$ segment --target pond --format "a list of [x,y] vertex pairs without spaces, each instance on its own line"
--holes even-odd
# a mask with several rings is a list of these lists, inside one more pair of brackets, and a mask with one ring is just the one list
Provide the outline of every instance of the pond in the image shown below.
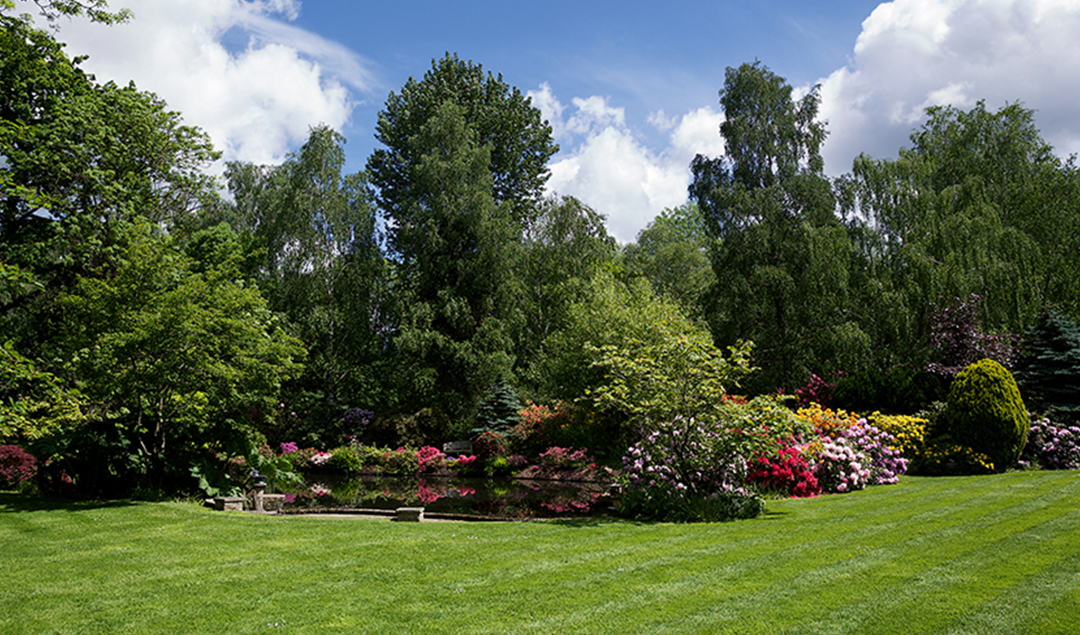
[[572,481],[556,479],[527,479],[421,475],[391,476],[370,474],[347,476],[327,474],[309,476],[305,485],[285,489],[286,499],[282,511],[288,513],[349,512],[394,510],[399,507],[425,507],[425,517],[459,517],[517,520],[539,518],[606,515],[612,513],[612,501],[609,495],[610,483],[598,481]]

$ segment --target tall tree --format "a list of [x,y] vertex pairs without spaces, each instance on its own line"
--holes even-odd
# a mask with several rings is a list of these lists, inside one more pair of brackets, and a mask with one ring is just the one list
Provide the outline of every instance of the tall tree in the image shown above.
[[834,213],[835,203],[819,152],[825,133],[823,124],[815,120],[820,97],[816,88],[794,102],[790,85],[757,62],[728,69],[720,98],[726,116],[720,130],[728,153],[717,160],[698,155],[692,163],[693,180],[689,191],[702,212],[708,234],[713,241],[712,266],[717,279],[710,296],[709,321],[718,345],[731,346],[741,339],[754,340],[761,373],[751,380],[760,391],[803,383],[812,372],[823,373],[850,366],[866,353],[865,336],[846,312],[850,247],[844,230]]
[[395,262],[395,297],[399,300],[397,344],[405,357],[414,408],[433,408],[458,426],[468,425],[480,400],[497,380],[508,379],[513,363],[513,334],[518,331],[520,306],[512,290],[519,282],[514,275],[524,230],[531,224],[548,175],[546,163],[557,150],[549,125],[518,89],[509,87],[500,76],[485,74],[481,66],[447,54],[419,81],[410,78],[399,94],[391,93],[378,120],[376,138],[385,146],[372,153],[367,166],[380,208],[386,218],[389,257]]
[[496,382],[508,378],[513,361],[511,337],[514,305],[513,276],[519,245],[507,202],[499,204],[492,197],[489,146],[479,144],[475,133],[467,126],[462,107],[446,100],[410,140],[410,151],[416,162],[408,166],[412,198],[399,205],[388,230],[390,248],[399,260],[396,266],[400,322],[397,342],[417,404],[438,410],[453,425],[464,426],[473,418],[480,400]]
[[544,382],[539,362],[544,359],[550,338],[568,326],[570,306],[586,297],[591,280],[613,268],[617,252],[616,241],[607,234],[603,216],[572,197],[553,197],[543,200],[525,230],[523,238],[523,251],[519,262],[520,290],[516,297],[522,313],[521,326],[517,333],[516,364],[519,375],[533,390]]
[[376,138],[386,147],[375,150],[369,159],[367,169],[378,192],[378,201],[385,213],[393,217],[420,194],[414,190],[418,185],[411,178],[411,169],[429,149],[417,147],[411,140],[447,100],[460,107],[463,121],[476,137],[476,145],[489,147],[488,167],[492,197],[496,203],[508,203],[516,222],[523,223],[542,194],[544,184],[548,177],[547,160],[559,150],[552,138],[552,129],[542,118],[540,113],[520,91],[507,85],[500,76],[485,75],[481,65],[464,61],[448,53],[441,59],[433,60],[432,68],[420,82],[410,78],[399,94],[390,93],[376,127]]
[[292,403],[293,408],[309,409],[310,427],[338,417],[346,407],[371,407],[383,401],[378,378],[383,346],[379,333],[384,324],[386,268],[379,246],[374,207],[364,173],[344,175],[344,137],[323,125],[312,130],[306,143],[277,167],[230,163],[225,173],[235,201],[232,222],[251,237],[252,270],[273,309],[287,315],[310,351],[304,375],[293,388],[308,396],[292,395],[302,403]]
[[921,364],[934,302],[977,294],[982,296],[980,319],[989,333],[1022,332],[1031,326],[1047,302],[1075,311],[1080,309],[1080,295],[1074,282],[1080,270],[1077,206],[1080,180],[1072,162],[1063,164],[1039,135],[1032,111],[1011,103],[993,113],[981,102],[967,112],[950,106],[927,109],[927,121],[911,134],[911,147],[903,149],[896,160],[875,160],[864,155],[856,158],[852,173],[838,180],[837,191],[843,214],[857,251],[857,277],[876,351],[896,352],[891,360]]

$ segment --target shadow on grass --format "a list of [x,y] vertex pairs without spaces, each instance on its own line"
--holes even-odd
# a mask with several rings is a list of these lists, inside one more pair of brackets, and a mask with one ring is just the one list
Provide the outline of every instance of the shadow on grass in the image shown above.
[[135,502],[128,500],[84,500],[26,495],[12,492],[0,492],[0,513],[21,512],[56,511],[64,511],[75,512],[94,509],[124,507],[133,506]]

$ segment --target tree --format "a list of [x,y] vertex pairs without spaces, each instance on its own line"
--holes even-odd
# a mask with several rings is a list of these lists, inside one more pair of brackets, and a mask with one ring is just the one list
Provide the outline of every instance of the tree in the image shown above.
[[657,293],[668,297],[679,303],[690,316],[704,318],[703,303],[706,293],[716,280],[709,261],[709,241],[698,207],[691,202],[679,207],[664,210],[638,234],[636,242],[626,246],[624,250],[625,265],[629,274],[643,276],[648,279]]
[[713,160],[698,154],[691,165],[693,180],[689,191],[701,211],[712,244],[711,259],[716,281],[709,296],[709,323],[718,346],[727,346],[748,338],[757,344],[756,363],[763,367],[753,386],[762,391],[804,383],[811,373],[825,373],[860,364],[868,349],[865,335],[847,310],[850,248],[846,233],[834,213],[835,203],[819,152],[826,131],[815,119],[820,97],[815,87],[797,102],[791,99],[791,87],[757,61],[727,70],[720,96],[726,119],[721,128],[728,156]]
[[590,281],[612,269],[617,253],[616,241],[609,236],[604,225],[604,217],[573,197],[551,197],[542,201],[525,229],[520,264],[518,268],[520,291],[517,295],[522,314],[521,327],[516,336],[516,366],[519,377],[535,391],[543,382],[543,374],[538,365],[545,358],[550,338],[568,326],[570,305],[587,297]]
[[1080,416],[1080,330],[1074,322],[1058,311],[1052,309],[1046,311],[1024,337],[1021,362],[1015,377],[1028,402],[1036,412],[1065,417],[1074,423]]
[[[108,0],[33,0],[39,9],[42,16],[56,28],[55,23],[61,16],[72,17],[85,15],[92,21],[107,24],[113,24],[128,21],[131,16],[130,10],[125,9],[115,12],[108,11]],[[0,12],[14,10],[14,0],[0,0]]]
[[287,316],[310,351],[304,374],[294,386],[291,407],[310,410],[305,428],[319,427],[351,406],[371,407],[386,402],[380,382],[383,355],[379,332],[385,327],[387,270],[380,249],[373,203],[364,172],[344,176],[344,137],[323,125],[312,130],[306,143],[279,166],[258,166],[233,162],[227,166],[226,177],[235,202],[231,222],[249,237],[249,273],[257,279],[272,309]]
[[[244,454],[276,409],[280,384],[300,371],[301,343],[286,334],[256,289],[232,278],[235,270],[214,268],[194,274],[194,263],[176,248],[168,236],[157,236],[146,223],[132,226],[121,266],[111,275],[80,276],[73,291],[57,301],[64,315],[62,346],[66,354],[65,375],[78,379],[95,422],[91,430],[110,430],[120,438],[110,451],[141,458],[128,466],[131,472],[111,475],[140,480],[156,489],[166,485],[166,478],[187,477],[188,462],[210,449]],[[87,435],[69,437],[59,453],[81,454]],[[100,471],[103,461],[96,461],[84,470]]]
[[902,149],[897,160],[875,160],[864,155],[856,159],[851,172],[836,183],[840,207],[856,249],[854,277],[876,352],[893,352],[887,363],[902,362],[917,366],[928,360],[919,358],[927,338],[934,302],[977,294],[982,297],[982,321],[987,333],[1023,332],[1032,324],[1045,304],[1052,303],[1073,310],[1080,306],[1075,280],[1080,270],[1077,207],[1080,181],[1072,162],[1062,164],[1037,132],[1032,111],[1011,103],[993,113],[981,102],[967,112],[950,106],[927,109],[928,121],[911,134],[911,147]]
[[[60,285],[110,260],[123,225],[140,216],[165,224],[193,212],[216,198],[211,179],[202,169],[216,156],[204,131],[182,125],[181,115],[167,110],[166,104],[152,94],[110,83],[98,85],[77,67],[83,58],[70,59],[51,35],[34,27],[25,19],[0,16],[0,150],[7,163],[0,170],[0,259],[31,269],[46,285]],[[97,6],[101,3],[53,2],[54,7]]]
[[393,224],[388,229],[389,245],[396,258],[396,297],[399,302],[399,331],[395,341],[402,358],[403,369],[416,403],[436,410],[456,426],[464,426],[473,419],[480,400],[496,382],[508,378],[512,366],[513,276],[519,245],[509,212],[510,202],[498,203],[493,199],[489,146],[479,144],[476,134],[467,125],[462,107],[446,100],[410,140],[410,152],[415,162],[407,166],[411,199],[402,200],[391,217]]
[[522,224],[541,195],[548,176],[547,160],[559,150],[552,140],[552,127],[542,120],[540,113],[518,89],[509,87],[500,76],[484,75],[481,65],[463,61],[449,54],[439,60],[433,60],[432,68],[419,83],[411,77],[399,94],[390,93],[376,127],[376,138],[387,147],[374,150],[366,167],[377,190],[379,205],[390,218],[396,218],[402,209],[423,194],[415,189],[421,186],[411,178],[413,167],[433,148],[417,146],[412,139],[447,101],[460,108],[463,125],[474,134],[477,146],[489,148],[488,165],[491,195],[496,204],[508,203],[515,222]]

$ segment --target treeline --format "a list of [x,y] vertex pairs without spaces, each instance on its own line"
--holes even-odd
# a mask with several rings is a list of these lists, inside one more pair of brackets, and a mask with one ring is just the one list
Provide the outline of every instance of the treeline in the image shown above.
[[[833,181],[825,176],[819,150],[826,135],[815,90],[794,102],[790,86],[759,63],[729,69],[721,95],[726,156],[694,159],[690,204],[661,213],[630,245],[620,246],[605,232],[604,217],[573,197],[544,196],[548,160],[558,151],[550,127],[522,93],[477,65],[448,54],[388,98],[377,123],[378,148],[362,173],[344,174],[344,138],[326,127],[313,128],[306,143],[277,167],[230,162],[220,184],[203,172],[218,155],[207,137],[150,93],[93,80],[50,34],[20,18],[0,13],[0,341],[0,440],[29,445],[50,464],[58,486],[75,474],[82,489],[100,493],[185,486],[192,472],[208,475],[218,458],[249,453],[254,443],[290,441],[329,449],[352,438],[379,443],[439,443],[470,434],[487,399],[577,404],[563,441],[618,456],[628,445],[625,417],[594,406],[595,391],[605,380],[600,351],[656,346],[679,339],[724,348],[750,339],[757,371],[742,384],[746,392],[794,391],[810,381],[952,368],[1027,329],[1051,306],[1072,317],[1080,315],[1078,177],[1073,163],[1059,161],[1034,127],[1033,114],[1016,103],[998,111],[934,108],[897,160],[857,159],[851,173]],[[56,4],[77,12],[82,2]]]

